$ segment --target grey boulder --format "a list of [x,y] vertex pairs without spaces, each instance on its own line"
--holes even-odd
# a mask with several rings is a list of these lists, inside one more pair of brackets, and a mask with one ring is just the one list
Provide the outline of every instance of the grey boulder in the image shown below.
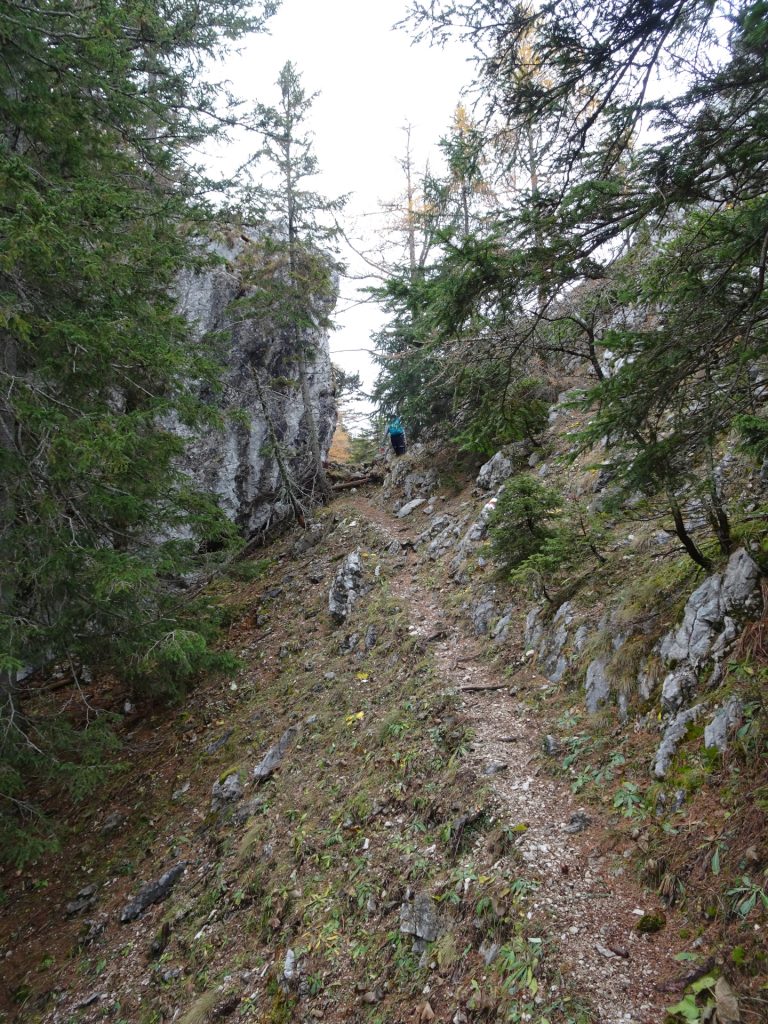
[[675,754],[680,743],[683,739],[689,726],[699,715],[704,707],[701,703],[690,708],[680,712],[670,721],[665,730],[662,741],[657,750],[654,762],[654,775],[659,779],[663,779]]
[[288,728],[282,735],[277,743],[270,747],[262,760],[253,771],[253,779],[255,783],[263,783],[271,777],[281,764],[286,753],[297,737],[299,730],[299,726],[295,725]]
[[434,901],[428,893],[417,893],[413,901],[405,901],[401,906],[400,913],[400,933],[413,935],[418,939],[431,942],[437,939],[440,930],[439,919]]
[[222,781],[215,782],[212,788],[212,797],[211,810],[215,812],[223,808],[225,805],[239,801],[243,795],[243,787],[237,773],[231,773]]
[[729,736],[741,722],[744,708],[743,703],[738,697],[731,696],[722,707],[718,709],[711,720],[705,728],[704,735],[705,748],[715,748],[721,752],[727,751]]
[[491,490],[496,488],[513,474],[514,466],[511,460],[502,452],[497,452],[491,459],[481,466],[476,479],[476,485],[483,490]]
[[74,900],[67,903],[65,909],[66,916],[74,916],[92,908],[96,903],[98,899],[96,886],[92,884],[86,886],[80,890]]
[[355,551],[345,557],[334,579],[329,595],[329,611],[332,618],[337,624],[342,624],[348,616],[363,587],[363,568],[361,556],[359,551]]
[[397,513],[397,518],[401,519],[407,517],[418,508],[426,503],[426,499],[422,497],[418,497],[413,499],[402,506]]
[[186,868],[186,862],[182,861],[175,865],[158,879],[143,886],[135,898],[124,907],[120,915],[120,923],[127,923],[136,919],[150,906],[166,899]]

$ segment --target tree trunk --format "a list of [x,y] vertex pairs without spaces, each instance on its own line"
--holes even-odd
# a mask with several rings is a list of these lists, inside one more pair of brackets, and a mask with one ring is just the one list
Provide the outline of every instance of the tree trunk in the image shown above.
[[732,540],[729,519],[723,503],[722,496],[716,475],[712,457],[712,450],[710,446],[709,485],[709,499],[708,516],[714,533],[718,541],[721,550],[724,555],[730,555],[732,548]]
[[415,279],[417,270],[416,245],[415,200],[412,178],[411,143],[411,126],[407,125],[405,129],[407,137],[406,155],[402,164],[406,177],[406,222],[410,276],[412,283]]
[[283,458],[278,438],[274,426],[273,420],[265,398],[262,385],[256,368],[252,366],[252,372],[260,405],[267,425],[269,437],[274,451],[280,477],[290,504],[297,520],[303,521],[303,510],[296,495],[293,481]]
[[668,498],[673,518],[676,534],[683,545],[690,558],[697,564],[709,572],[712,568],[712,562],[700,550],[688,532],[678,503],[675,497],[668,491]]
[[327,502],[332,496],[332,491],[325,472],[314,413],[312,407],[306,365],[306,359],[304,353],[300,351],[299,356],[299,378],[309,436],[309,443],[315,469],[315,478],[323,500]]
[[[300,331],[298,326],[294,326],[293,334],[298,362],[300,385],[308,431],[310,451],[314,465],[314,475],[323,501],[328,502],[333,495],[325,473],[316,422],[311,402],[307,372],[307,362]],[[290,283],[292,288],[296,288],[296,266],[298,242],[296,224],[296,205],[291,159],[291,137],[289,132],[285,145],[286,167],[285,179],[288,220],[288,248]]]
[[[3,344],[1,369],[4,377],[0,386],[0,448],[11,453],[16,447],[16,421],[14,411],[9,399],[4,396],[12,393],[12,383],[17,373],[17,356],[15,340],[4,332],[0,335]],[[0,719],[12,721],[16,712],[17,674],[15,668],[0,669]],[[0,487],[0,538],[4,536],[6,523],[9,527],[13,517],[13,507],[9,494]],[[6,579],[0,578],[0,612],[13,609],[14,597],[13,590]]]
[[597,355],[594,336],[594,329],[585,324],[588,340],[588,349],[589,359],[596,375],[597,379],[602,382],[605,378],[605,376]]

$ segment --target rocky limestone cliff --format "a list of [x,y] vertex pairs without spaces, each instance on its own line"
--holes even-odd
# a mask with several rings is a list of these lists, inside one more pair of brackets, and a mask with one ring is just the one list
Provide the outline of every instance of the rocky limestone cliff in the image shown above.
[[[254,367],[259,373],[265,401],[287,466],[298,487],[308,486],[313,476],[309,447],[307,418],[299,384],[294,342],[287,331],[268,330],[257,321],[231,312],[231,303],[246,294],[238,264],[251,243],[241,235],[233,243],[219,242],[212,247],[224,263],[200,272],[187,271],[180,276],[177,287],[180,311],[190,320],[199,339],[210,332],[222,333],[225,364],[221,393],[213,399],[223,413],[223,427],[193,434],[176,421],[173,428],[190,439],[182,467],[204,490],[217,494],[224,512],[248,537],[287,518],[290,512],[275,457],[270,452],[269,428],[253,377]],[[336,423],[336,407],[327,333],[319,329],[303,335],[315,357],[307,366],[310,396],[323,456],[328,453]]]

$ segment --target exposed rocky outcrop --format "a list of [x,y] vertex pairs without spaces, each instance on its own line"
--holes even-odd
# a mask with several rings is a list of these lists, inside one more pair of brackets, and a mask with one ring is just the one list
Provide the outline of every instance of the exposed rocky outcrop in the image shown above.
[[476,479],[476,485],[483,490],[495,490],[514,473],[514,466],[511,459],[500,451],[495,454],[490,460],[481,466]]
[[705,728],[704,739],[706,748],[715,748],[722,753],[727,749],[730,736],[743,720],[744,704],[739,697],[732,695],[715,713]]
[[359,550],[349,554],[343,561],[336,575],[329,593],[329,612],[334,622],[341,625],[348,616],[363,587],[363,568],[361,556]]
[[703,705],[697,704],[695,706],[679,712],[669,721],[665,728],[662,740],[657,750],[654,761],[654,775],[660,779],[664,778],[671,762],[690,725],[698,718],[702,710]]
[[498,612],[495,601],[495,587],[488,587],[471,603],[468,610],[476,636],[487,635],[491,629],[491,625],[498,616]]
[[[231,312],[231,304],[247,295],[241,268],[257,236],[240,235],[232,243],[218,242],[213,247],[222,264],[199,272],[185,271],[177,282],[178,305],[200,339],[214,331],[220,336],[225,366],[221,394],[202,396],[221,411],[222,427],[192,432],[177,420],[169,425],[190,442],[180,465],[206,491],[217,495],[227,516],[248,536],[287,517],[291,510],[284,497],[277,460],[268,450],[271,443],[269,426],[253,378],[254,369],[260,372],[269,415],[290,473],[300,485],[311,479],[308,422],[299,384],[295,345],[290,330],[269,330],[262,323]],[[307,367],[309,391],[322,454],[329,449],[336,422],[336,410],[327,335],[322,329],[304,333],[303,342],[314,355]]]
[[270,747],[260,762],[254,769],[252,775],[254,782],[258,784],[265,782],[272,777],[280,766],[287,752],[298,737],[300,729],[297,724],[286,729],[278,741]]
[[460,535],[460,530],[458,525],[452,517],[439,513],[432,517],[427,528],[419,535],[414,543],[414,548],[419,549],[426,544],[426,556],[428,560],[435,561],[445,555],[457,541]]
[[[732,554],[724,570],[709,577],[691,594],[685,606],[682,622],[670,630],[653,648],[650,659],[644,659],[637,670],[635,690],[642,700],[650,700],[656,687],[650,661],[667,667],[661,683],[660,699],[662,711],[671,721],[697,697],[702,673],[707,672],[710,685],[718,680],[723,660],[740,634],[744,622],[758,613],[762,606],[760,570],[749,554],[742,548]],[[536,655],[537,668],[552,682],[559,682],[567,673],[583,675],[586,708],[591,713],[616,699],[625,718],[627,707],[627,694],[615,694],[611,664],[632,637],[625,635],[607,611],[597,625],[597,633],[605,637],[600,651],[579,671],[579,658],[591,628],[586,621],[579,621],[569,601],[549,617],[544,606],[532,608],[526,621],[525,646]]]
[[[653,775],[663,780],[680,743],[684,740],[690,725],[708,711],[711,719],[705,728],[704,745],[723,751],[742,716],[743,705],[739,697],[731,697],[718,709],[710,708],[703,697],[705,689],[715,688],[721,678],[723,662],[740,634],[745,621],[759,613],[762,606],[760,569],[749,554],[741,548],[732,554],[724,570],[707,578],[687,599],[681,622],[659,640],[637,670],[635,690],[642,700],[651,700],[659,685],[651,668],[652,661],[667,667],[658,695],[662,714],[662,737],[653,761]],[[622,719],[628,718],[628,692],[618,692],[612,674],[612,662],[631,637],[622,634],[607,612],[596,627],[606,640],[601,650],[579,672],[579,655],[589,634],[589,625],[578,622],[570,603],[565,603],[549,618],[543,605],[531,609],[526,622],[525,645],[536,657],[537,667],[551,682],[559,682],[568,671],[573,678],[582,675],[586,710],[591,714],[616,701]]]
[[534,453],[534,444],[526,439],[508,445],[496,453],[480,468],[476,480],[477,487],[485,491],[495,490],[510,477],[520,471],[537,465],[540,460],[538,453]]
[[133,900],[126,905],[120,913],[120,923],[128,923],[136,919],[150,906],[166,899],[177,882],[184,872],[186,867],[186,862],[182,861],[175,865],[156,880],[144,885]]
[[425,947],[426,943],[436,940],[440,933],[440,923],[434,900],[429,893],[421,892],[416,894],[412,901],[405,900],[400,909],[400,933],[414,936],[414,950],[421,952]]
[[549,624],[545,624],[542,620],[543,607],[533,608],[526,619],[525,647],[536,649],[538,668],[550,681],[559,682],[563,677],[568,667],[568,661],[565,650],[574,616],[573,609],[570,602],[566,602],[558,608]]
[[434,466],[424,467],[423,462],[427,451],[422,444],[414,444],[405,456],[398,458],[391,456],[383,488],[383,496],[388,499],[396,495],[401,496],[406,503],[417,497],[429,497],[437,491],[439,484],[439,475]]
[[610,681],[606,673],[608,662],[607,656],[601,655],[589,664],[585,678],[585,700],[587,711],[594,714],[600,707],[609,701],[611,690]]
[[737,635],[737,621],[760,609],[760,569],[744,549],[739,549],[731,555],[724,572],[712,575],[693,593],[686,604],[683,620],[679,627],[664,638],[660,650],[662,658],[670,664],[687,663],[697,669],[711,656],[717,656]]
[[500,491],[483,506],[477,519],[468,528],[457,545],[455,553],[450,564],[451,572],[455,575],[460,572],[465,561],[474,551],[479,543],[485,540],[488,535],[488,524],[491,516],[497,504]]

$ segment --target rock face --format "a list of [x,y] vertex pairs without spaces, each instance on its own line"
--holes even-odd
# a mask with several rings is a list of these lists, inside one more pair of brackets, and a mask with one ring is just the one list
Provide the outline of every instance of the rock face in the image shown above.
[[253,779],[256,784],[266,782],[280,766],[285,755],[297,738],[300,730],[298,726],[294,725],[288,728],[282,735],[276,744],[270,747],[259,764],[253,769]]
[[[704,738],[704,746],[726,751],[729,740],[742,720],[743,702],[736,696],[729,697],[720,708],[713,708],[706,695],[722,682],[725,661],[746,622],[762,611],[761,570],[745,549],[739,549],[731,555],[724,570],[707,578],[688,598],[681,620],[633,665],[630,643],[642,643],[642,631],[628,634],[614,610],[607,610],[594,625],[566,601],[551,617],[543,605],[530,608],[525,624],[524,643],[528,657],[535,657],[537,669],[552,682],[559,682],[568,673],[583,680],[585,705],[589,714],[616,703],[621,721],[628,721],[631,695],[633,691],[644,701],[660,699],[660,741],[652,764],[655,778],[664,779],[680,744],[684,741],[692,723],[708,715]],[[601,653],[596,653],[587,664],[579,663],[591,635],[603,641]],[[619,676],[622,651],[627,652],[623,664],[631,666],[627,677]],[[653,626],[653,618],[649,618],[645,631]]]
[[685,608],[683,621],[677,630],[669,634],[662,643],[661,655],[664,660],[671,663],[687,662],[696,667],[700,667],[713,651],[716,639],[721,631],[735,633],[732,624],[734,615],[744,615],[757,610],[760,605],[760,572],[758,566],[743,548],[732,553],[724,572],[712,575],[690,596]]
[[183,874],[187,863],[183,861],[177,864],[155,881],[146,884],[139,892],[135,898],[124,907],[120,915],[120,923],[126,923],[131,922],[141,915],[148,907],[167,898],[175,884]]
[[[258,238],[244,235],[231,244],[217,243],[212,247],[223,264],[199,272],[185,271],[177,281],[178,306],[200,339],[209,332],[221,332],[225,368],[221,395],[202,397],[220,410],[223,422],[221,429],[210,428],[194,435],[179,421],[168,423],[171,429],[190,440],[181,466],[203,490],[216,494],[226,514],[247,536],[287,517],[291,510],[283,498],[277,461],[267,450],[270,443],[268,426],[253,377],[253,369],[260,371],[266,401],[277,437],[295,479],[300,483],[308,481],[310,467],[307,419],[299,385],[294,340],[287,330],[267,330],[263,324],[229,312],[233,300],[244,298],[242,267]],[[323,455],[328,451],[337,420],[327,335],[323,330],[306,332],[302,339],[314,356],[307,367],[310,398]]]
[[729,736],[741,722],[744,708],[743,702],[736,696],[731,696],[722,707],[717,710],[712,719],[705,728],[704,737],[705,747],[709,748],[713,747],[722,752],[727,751]]
[[702,710],[702,705],[698,704],[678,713],[666,726],[662,740],[657,750],[654,761],[654,774],[659,780],[664,778],[676,751],[680,743],[684,738],[690,724],[696,721]]
[[476,485],[480,488],[488,491],[496,489],[515,472],[512,461],[501,451],[495,454],[490,460],[481,466],[476,479]]
[[420,465],[426,454],[424,447],[419,443],[410,447],[408,456],[397,458],[391,456],[388,471],[384,482],[383,491],[385,498],[390,498],[397,494],[402,495],[406,502],[416,497],[429,497],[437,489],[439,480],[437,471],[433,466],[421,470]]
[[493,512],[496,507],[501,490],[489,500],[482,508],[478,517],[469,527],[463,535],[457,545],[455,554],[450,563],[450,572],[455,575],[460,571],[467,557],[472,554],[475,547],[487,537],[488,531],[488,523]]
[[497,615],[496,605],[494,600],[495,588],[488,588],[470,605],[469,612],[475,634],[479,636],[488,634],[492,621]]
[[329,593],[329,611],[332,619],[338,624],[342,624],[348,616],[361,591],[363,584],[363,567],[360,552],[356,551],[347,555],[337,573]]
[[[682,623],[662,639],[659,649],[661,657],[671,668],[662,683],[662,710],[671,717],[656,755],[654,771],[657,778],[663,778],[676,749],[691,721],[695,719],[703,708],[703,703],[684,710],[700,688],[699,674],[707,662],[714,662],[713,678],[717,678],[724,657],[739,633],[739,624],[744,618],[756,613],[762,606],[760,570],[745,549],[739,549],[731,555],[724,571],[711,576],[695,590],[686,603]],[[729,734],[740,719],[742,709],[740,700],[732,698],[715,715],[705,729],[705,746],[725,750]]]
[[610,682],[606,675],[606,670],[609,659],[603,655],[593,660],[588,667],[585,680],[586,706],[588,712],[592,714],[596,713],[600,707],[608,702],[611,690]]
[[422,892],[415,895],[413,901],[405,901],[400,908],[400,933],[414,935],[417,944],[420,939],[422,943],[435,941],[440,934],[440,924],[435,904],[429,893]]

